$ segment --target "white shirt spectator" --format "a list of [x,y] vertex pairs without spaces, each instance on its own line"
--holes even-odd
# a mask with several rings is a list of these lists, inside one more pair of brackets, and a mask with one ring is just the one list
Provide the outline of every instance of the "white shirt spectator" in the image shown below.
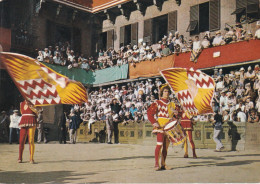
[[237,113],[237,117],[239,122],[246,122],[247,121],[246,114],[245,113],[240,111],[240,112]]
[[21,116],[18,115],[14,113],[14,114],[10,116],[10,123],[9,127],[12,128],[19,128],[19,124],[21,119]]
[[221,35],[217,35],[214,39],[212,44],[214,45],[212,46],[216,46],[224,44],[224,41],[222,36]]
[[206,39],[202,39],[204,40],[201,42],[202,47],[204,48],[208,48],[210,46],[210,42]]
[[193,50],[195,51],[199,51],[201,48],[201,42],[199,41],[194,41],[193,44]]
[[256,39],[260,39],[260,28],[258,29],[257,29],[255,33],[255,37]]
[[56,64],[60,65],[62,62],[60,57],[58,56],[54,56],[53,59],[55,64]]

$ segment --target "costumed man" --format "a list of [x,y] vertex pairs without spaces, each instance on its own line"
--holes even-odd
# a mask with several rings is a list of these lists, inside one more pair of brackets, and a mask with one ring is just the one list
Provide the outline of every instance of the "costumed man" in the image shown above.
[[37,124],[37,118],[36,120],[37,114],[37,110],[29,101],[25,100],[26,101],[21,102],[20,106],[20,110],[22,115],[19,125],[20,129],[19,154],[18,163],[21,163],[22,161],[23,152],[24,148],[24,145],[26,141],[27,135],[28,135],[29,148],[30,152],[30,163],[33,164],[34,164],[34,153],[35,149],[34,140],[35,132]]
[[186,135],[187,135],[184,140],[184,152],[185,150],[184,158],[188,158],[188,148],[187,139],[189,139],[190,145],[192,149],[193,153],[193,158],[197,158],[197,156],[195,150],[195,145],[193,141],[192,135],[193,127],[193,120],[191,115],[185,110],[184,110],[182,114],[181,125],[185,131]]
[[[169,169],[166,165],[165,163],[167,155],[167,152],[170,141],[163,129],[164,127],[168,122],[177,120],[179,114],[177,105],[175,105],[175,103],[169,101],[169,96],[171,93],[170,87],[166,84],[160,86],[160,94],[161,99],[156,101],[149,107],[147,111],[148,119],[152,124],[154,128],[153,133],[157,133],[157,144],[155,150],[155,168],[153,168],[157,171],[161,169],[162,170]],[[161,164],[161,168],[159,165],[159,159],[160,155],[161,149],[162,147]],[[155,114],[158,119],[156,121]]]

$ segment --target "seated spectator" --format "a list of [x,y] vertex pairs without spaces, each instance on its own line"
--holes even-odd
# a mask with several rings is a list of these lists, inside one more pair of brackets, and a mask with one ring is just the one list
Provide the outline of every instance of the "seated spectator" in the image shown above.
[[241,110],[241,111],[245,112],[245,106],[242,99],[238,101],[240,102],[237,104],[236,105],[236,111],[239,107]]
[[222,115],[223,121],[224,123],[229,121],[230,119],[230,115],[228,111],[229,110],[225,110],[223,113],[223,117]]
[[234,33],[233,30],[228,30],[230,29],[226,27],[224,30],[226,31],[225,35],[224,36],[224,40],[227,45],[229,43],[232,42]]
[[48,48],[45,48],[43,54],[43,58],[44,62],[50,63],[49,62],[50,56]]
[[44,60],[43,56],[42,51],[38,51],[38,55],[37,59],[39,62],[43,62],[43,58]]
[[246,122],[247,120],[246,114],[239,108],[237,110],[237,121],[240,122]]
[[89,64],[88,64],[86,59],[84,59],[82,65],[81,63],[81,68],[87,71],[89,71],[90,67],[89,68]]
[[260,21],[257,21],[256,25],[257,29],[255,33],[255,39],[260,39]]
[[251,87],[253,86],[253,83],[255,79],[255,74],[254,69],[253,71],[251,66],[249,66],[248,69],[249,70],[245,73],[244,78],[245,79],[244,83],[247,84],[245,83],[250,83]]
[[235,33],[237,41],[241,41],[244,40],[245,34],[246,33],[241,24],[242,23],[237,23],[236,26],[235,31],[236,29]]
[[248,121],[250,123],[254,123],[259,122],[259,117],[256,110],[254,109],[253,109],[249,112]]
[[135,118],[135,114],[133,114],[139,110],[135,107],[135,104],[132,104],[130,110],[129,110],[133,118],[134,116]]
[[210,40],[209,42],[208,37],[209,36],[205,35],[202,42],[201,41],[201,46],[204,48],[209,48],[210,46]]
[[164,50],[163,48],[161,54],[162,52],[162,56],[167,56],[171,54],[171,52],[168,46],[166,45],[168,44],[164,44]]
[[54,64],[61,65],[62,61],[60,55],[60,53],[59,52],[55,52],[56,55],[53,57]]
[[195,40],[193,42],[193,50],[197,52],[201,50],[201,43],[199,39],[199,36],[195,36]]
[[224,45],[225,43],[222,36],[221,37],[221,32],[219,31],[216,32],[216,37],[214,39],[212,45],[213,43],[213,47],[214,46]]

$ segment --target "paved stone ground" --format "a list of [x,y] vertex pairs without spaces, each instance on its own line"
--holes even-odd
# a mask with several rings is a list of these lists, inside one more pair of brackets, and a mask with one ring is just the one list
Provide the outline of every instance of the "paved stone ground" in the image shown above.
[[36,164],[29,164],[29,157],[28,144],[25,145],[24,158],[24,162],[20,164],[17,163],[18,151],[18,145],[0,144],[0,183],[101,183],[190,183],[204,183],[208,182],[213,183],[247,183],[251,182],[260,183],[260,177],[259,171],[260,167],[260,151],[215,152],[210,149],[197,149],[198,159],[189,158],[184,160],[183,155],[183,149],[180,147],[169,147],[167,163],[173,169],[164,171],[153,171],[154,159],[154,146],[140,145],[115,144],[111,145],[105,144],[94,144],[90,143],[86,144],[79,143],[75,144],[57,144],[55,141],[47,144],[36,144],[35,158]]

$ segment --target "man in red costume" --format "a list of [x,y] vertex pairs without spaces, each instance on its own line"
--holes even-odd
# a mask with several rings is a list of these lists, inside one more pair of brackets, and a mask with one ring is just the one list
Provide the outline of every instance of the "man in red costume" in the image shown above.
[[33,164],[34,164],[34,149],[35,151],[34,139],[35,131],[37,123],[36,116],[37,116],[37,112],[36,108],[28,101],[26,100],[20,103],[20,110],[22,115],[21,120],[19,124],[20,129],[19,154],[18,163],[21,163],[22,161],[22,157],[25,143],[27,135],[28,135],[29,148],[30,152],[30,163]]
[[[170,87],[166,84],[160,86],[160,97],[161,99],[155,102],[148,108],[147,113],[149,121],[151,122],[154,128],[153,133],[157,133],[157,144],[155,150],[155,168],[153,168],[157,171],[161,169],[162,170],[169,169],[166,165],[165,163],[167,155],[167,152],[170,141],[165,133],[163,129],[166,124],[171,120],[172,121],[177,120],[179,115],[178,111],[178,107],[174,103],[169,101],[169,96],[171,93]],[[159,165],[159,160],[161,148],[162,148],[161,161],[161,168]],[[156,121],[155,114],[158,119]]]
[[184,145],[184,152],[185,150],[184,158],[188,158],[188,150],[187,139],[189,139],[190,145],[192,149],[193,153],[193,158],[197,158],[195,151],[195,145],[192,138],[192,133],[193,129],[192,118],[187,111],[184,110],[182,114],[181,125],[185,131],[185,132],[187,136],[186,138],[185,136]]

